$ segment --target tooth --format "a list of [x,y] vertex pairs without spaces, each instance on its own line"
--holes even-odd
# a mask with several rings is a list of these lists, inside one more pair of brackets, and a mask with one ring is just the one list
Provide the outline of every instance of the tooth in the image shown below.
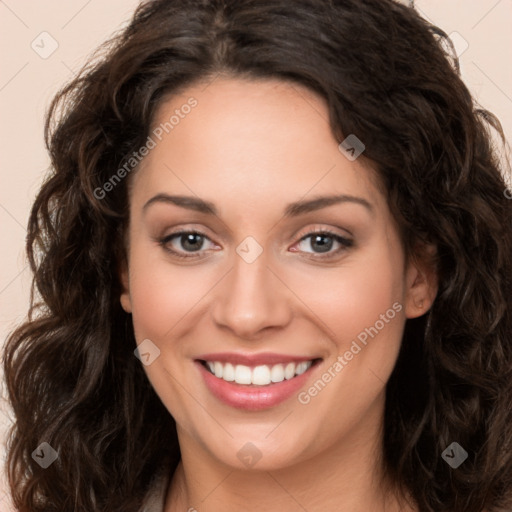
[[284,368],[282,364],[277,364],[272,367],[270,371],[270,375],[271,381],[275,383],[283,381],[285,377],[284,370]]
[[213,362],[207,361],[207,365],[212,373],[214,374],[215,373],[215,369],[214,364]]
[[226,381],[230,382],[235,380],[235,371],[234,367],[231,363],[227,363],[224,365],[223,372],[223,376],[222,378]]
[[285,379],[289,380],[295,376],[295,363],[292,362],[287,364],[284,370],[284,375]]
[[310,361],[306,361],[298,364],[295,371],[296,375],[300,375],[303,373],[310,367],[311,363]]
[[252,378],[251,380],[253,384],[258,385],[267,385],[271,383],[270,370],[267,365],[260,365],[262,366],[257,366],[253,369],[252,374]]
[[247,366],[243,365],[236,365],[235,370],[235,382],[239,384],[251,384],[252,379],[252,375],[251,368]]
[[223,364],[220,362],[214,362],[214,368],[215,376],[219,378],[222,378],[223,372]]

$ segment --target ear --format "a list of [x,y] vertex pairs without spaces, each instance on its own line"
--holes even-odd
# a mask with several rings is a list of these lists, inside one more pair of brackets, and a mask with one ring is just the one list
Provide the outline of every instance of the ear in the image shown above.
[[436,247],[430,244],[426,244],[422,243],[417,245],[413,255],[409,259],[406,269],[406,289],[405,310],[406,318],[415,318],[424,314],[430,309],[438,291],[438,274],[435,260],[437,253]]
[[123,258],[119,266],[119,275],[121,287],[120,303],[123,309],[126,313],[132,313],[132,309],[130,293],[129,280],[129,276],[128,263],[126,258]]

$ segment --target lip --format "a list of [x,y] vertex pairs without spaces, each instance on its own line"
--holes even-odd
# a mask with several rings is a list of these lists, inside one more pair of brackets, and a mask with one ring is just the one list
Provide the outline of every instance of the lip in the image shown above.
[[[287,362],[300,361],[307,361],[313,359],[313,363],[309,369],[302,374],[290,379],[264,386],[248,385],[243,385],[232,382],[228,382],[215,376],[205,367],[203,362],[197,359],[194,363],[201,374],[207,388],[215,397],[225,404],[238,409],[250,411],[255,411],[267,409],[278,405],[296,394],[306,383],[318,366],[322,360],[318,358],[294,358],[286,360]],[[215,358],[207,360],[213,361],[232,362]],[[283,358],[278,361],[283,363]],[[218,353],[214,355],[218,358]],[[235,361],[240,361],[239,357]],[[236,364],[244,364],[240,362]]]

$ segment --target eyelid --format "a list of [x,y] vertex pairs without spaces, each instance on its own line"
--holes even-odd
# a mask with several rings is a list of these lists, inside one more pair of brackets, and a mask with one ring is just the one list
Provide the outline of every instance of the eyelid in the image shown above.
[[[312,228],[308,228],[304,230],[300,230],[296,236],[301,240],[306,236],[318,233],[325,233],[333,236],[337,236],[342,238],[349,239],[353,238],[352,233],[346,229],[326,227],[324,225],[316,224]],[[339,232],[340,231],[345,231],[346,235]],[[335,229],[339,230],[337,232]]]

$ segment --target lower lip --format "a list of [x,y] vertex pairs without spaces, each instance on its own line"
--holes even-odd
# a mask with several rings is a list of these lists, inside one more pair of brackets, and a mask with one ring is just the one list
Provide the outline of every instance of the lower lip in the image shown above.
[[201,362],[195,361],[202,375],[206,385],[212,394],[225,404],[235,408],[247,410],[261,410],[273,407],[283,402],[299,391],[305,384],[314,369],[319,365],[317,360],[306,372],[291,379],[282,381],[278,383],[273,383],[265,386],[245,385],[229,382],[217,377],[207,370]]

